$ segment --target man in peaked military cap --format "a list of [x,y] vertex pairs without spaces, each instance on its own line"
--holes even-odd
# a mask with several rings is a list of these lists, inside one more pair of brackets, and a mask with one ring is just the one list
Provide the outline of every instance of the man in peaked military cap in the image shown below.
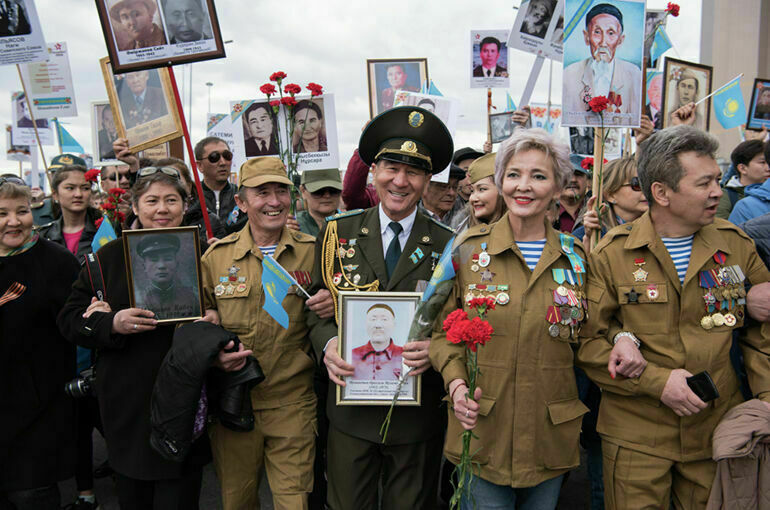
[[[209,428],[215,467],[220,481],[224,510],[258,508],[261,476],[266,473],[276,510],[305,510],[309,508],[308,496],[313,486],[313,466],[316,430],[316,398],[312,387],[313,365],[305,315],[316,317],[316,312],[333,316],[333,305],[326,290],[305,301],[302,292],[293,285],[281,303],[289,318],[288,328],[284,328],[264,310],[265,299],[262,282],[264,256],[270,255],[293,276],[299,285],[309,287],[314,254],[314,237],[285,227],[291,204],[290,190],[291,182],[280,159],[271,157],[256,157],[241,165],[240,187],[235,202],[248,219],[246,226],[213,245],[202,258],[203,297],[207,311],[216,310],[223,328],[238,335],[246,349],[219,362],[237,364],[244,354],[254,353],[267,378],[250,392],[256,425],[251,431],[233,431],[218,423]],[[305,305],[313,311],[305,314]]]
[[[449,164],[453,149],[452,139],[446,127],[434,114],[417,107],[398,107],[380,114],[367,127],[360,138],[359,153],[363,161],[371,167],[380,204],[370,209],[351,211],[327,218],[327,224],[317,238],[313,280],[313,288],[328,288],[335,297],[340,290],[380,291],[422,291],[452,233],[450,229],[418,212],[417,205],[430,178]],[[402,355],[405,363],[413,368],[412,375],[422,374],[422,402],[420,406],[395,407],[386,444],[382,444],[379,431],[388,410],[387,406],[336,406],[336,385],[345,386],[345,378],[354,376],[354,367],[338,355],[337,326],[334,319],[318,320],[310,315],[311,339],[319,359],[325,364],[331,381],[327,411],[330,422],[328,445],[328,506],[334,510],[377,508],[378,482],[382,480],[382,508],[430,509],[435,507],[446,411],[442,410],[443,385],[440,376],[430,368],[427,339],[415,339],[404,346]],[[349,339],[355,346],[366,341],[362,337]]]
[[191,289],[180,284],[176,278],[178,265],[177,255],[180,249],[180,241],[176,236],[167,234],[151,234],[142,238],[137,245],[137,253],[141,259],[147,279],[147,287],[139,292],[139,302],[137,306],[154,311],[158,320],[177,318],[194,317],[200,315],[200,303],[197,294]]

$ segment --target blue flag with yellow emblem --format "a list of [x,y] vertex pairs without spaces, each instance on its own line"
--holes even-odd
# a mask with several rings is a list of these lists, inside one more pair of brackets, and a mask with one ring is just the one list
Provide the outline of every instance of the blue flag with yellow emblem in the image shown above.
[[436,289],[437,285],[455,277],[455,272],[452,260],[452,250],[455,237],[452,237],[447,243],[434,271],[422,296],[421,301],[425,302],[433,295]]
[[718,120],[724,129],[731,129],[739,126],[745,122],[747,114],[742,92],[740,86],[740,75],[714,93],[712,100],[714,108],[714,112]]
[[112,240],[117,239],[117,235],[108,218],[104,216],[100,225],[95,234],[91,244],[92,252],[96,252],[103,246]]
[[650,57],[651,61],[650,66],[651,68],[660,56],[673,46],[668,36],[663,27],[659,25],[656,30],[650,50]]
[[283,307],[282,302],[292,284],[292,279],[280,265],[270,255],[265,255],[263,261],[262,284],[265,296],[264,310],[280,324],[283,328],[287,329],[289,325],[289,318],[287,313]]

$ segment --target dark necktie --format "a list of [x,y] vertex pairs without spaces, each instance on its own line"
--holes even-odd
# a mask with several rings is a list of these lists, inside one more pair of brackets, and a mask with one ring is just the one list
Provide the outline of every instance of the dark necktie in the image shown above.
[[385,260],[389,280],[394,271],[402,252],[398,238],[403,229],[400,223],[391,221],[388,227],[395,233],[395,236],[389,245],[387,250]]
[[487,77],[491,77],[491,70],[488,69],[487,72]]
[[264,153],[266,152],[266,145],[264,141],[261,141],[261,152]]

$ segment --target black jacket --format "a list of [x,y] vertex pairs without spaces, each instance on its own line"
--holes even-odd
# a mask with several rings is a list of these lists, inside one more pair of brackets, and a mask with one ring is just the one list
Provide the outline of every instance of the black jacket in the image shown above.
[[236,430],[253,430],[254,417],[250,398],[236,398],[237,409],[232,413],[222,409],[221,404],[233,401],[227,395],[233,393],[249,397],[251,388],[265,379],[255,359],[249,355],[246,365],[239,371],[227,372],[211,367],[218,353],[232,340],[237,349],[239,342],[237,336],[216,325],[206,322],[194,322],[178,328],[174,334],[173,343],[160,368],[153,391],[151,406],[151,419],[152,429],[150,441],[154,449],[166,459],[180,462],[185,459],[191,444],[194,423],[204,381],[207,381],[208,407],[208,416],[218,416],[223,425]]
[[56,316],[67,298],[79,267],[73,255],[64,248],[41,238],[31,249],[19,254],[0,258],[0,294],[4,294],[15,281],[27,287],[20,296],[0,306],[0,414],[0,491],[46,486],[74,475],[75,453],[74,401],[64,393],[64,384],[75,377],[75,347],[64,339],[56,326]]
[[767,213],[750,220],[739,226],[755,241],[757,252],[767,267],[770,268],[770,213]]
[[[236,188],[228,182],[219,193],[219,207],[217,207],[216,197],[213,191],[204,182],[200,182],[208,211],[213,212],[221,221],[225,229],[226,235],[241,230],[247,221],[247,217],[239,211],[235,214],[232,213],[236,208],[235,198]],[[197,202],[197,193],[193,193],[195,201],[191,205],[191,210]]]
[[[84,230],[79,241],[76,256],[81,265],[83,264],[84,256],[88,253],[92,252],[91,244],[98,229],[94,222],[102,216],[97,209],[89,207],[87,210]],[[40,236],[67,248],[62,231],[63,223],[63,219],[61,215],[51,222],[39,227],[39,232]]]

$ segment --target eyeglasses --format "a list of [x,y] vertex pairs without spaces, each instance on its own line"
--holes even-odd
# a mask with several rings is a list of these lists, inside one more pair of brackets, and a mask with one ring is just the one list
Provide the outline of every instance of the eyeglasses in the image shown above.
[[225,150],[220,153],[219,151],[214,151],[208,154],[207,158],[210,163],[217,163],[220,159],[220,157],[224,158],[227,161],[231,161],[233,158],[233,154],[229,150]]
[[4,177],[0,177],[0,186],[4,185],[6,182],[18,185],[26,186],[26,184],[23,179],[13,176],[8,176]]
[[139,170],[137,176],[140,178],[147,177],[155,174],[161,172],[165,174],[178,180],[180,179],[180,175],[179,171],[174,168],[168,167],[160,167],[148,166],[150,167],[145,167]]
[[309,193],[314,197],[319,198],[317,197],[322,197],[328,193],[332,196],[336,196],[341,194],[341,190],[334,188],[330,187],[326,187],[319,190]]
[[631,182],[621,185],[621,187],[625,187],[627,186],[631,187],[632,190],[637,192],[641,191],[641,187],[640,182],[638,177],[634,177],[629,181]]

